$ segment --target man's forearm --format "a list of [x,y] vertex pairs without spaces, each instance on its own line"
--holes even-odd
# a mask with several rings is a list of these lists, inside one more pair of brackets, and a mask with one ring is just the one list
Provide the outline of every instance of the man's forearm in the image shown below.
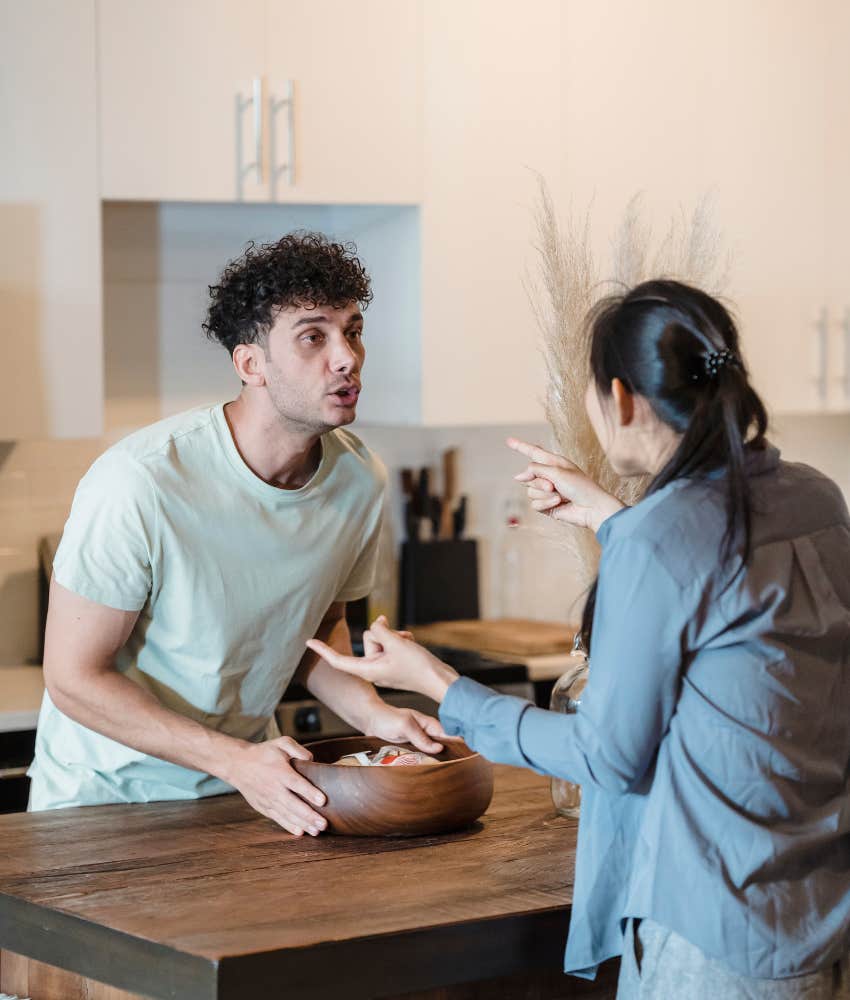
[[110,669],[86,680],[83,692],[66,690],[54,683],[48,688],[51,698],[58,709],[82,725],[136,750],[187,768],[212,774],[229,783],[230,762],[247,743],[203,726],[166,708],[149,692],[116,671]]
[[[296,677],[308,690],[347,723],[362,733],[368,728],[368,721],[380,699],[373,685],[364,680],[334,669],[312,651],[307,650],[298,668]],[[349,628],[344,617],[336,620],[323,622],[315,636],[339,652],[350,656],[352,652]]]

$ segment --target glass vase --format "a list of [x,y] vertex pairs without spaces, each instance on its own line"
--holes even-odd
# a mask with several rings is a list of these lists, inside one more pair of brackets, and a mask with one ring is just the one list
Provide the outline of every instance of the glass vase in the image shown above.
[[[570,656],[571,663],[553,687],[550,703],[551,710],[570,714],[577,712],[588,677],[588,658],[579,633],[577,633]],[[566,817],[575,818],[579,817],[581,798],[581,787],[564,779],[553,777],[551,781],[551,794],[556,813]]]

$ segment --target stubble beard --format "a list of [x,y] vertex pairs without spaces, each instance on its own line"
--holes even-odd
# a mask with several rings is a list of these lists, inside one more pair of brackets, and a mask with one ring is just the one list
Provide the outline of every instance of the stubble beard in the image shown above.
[[338,426],[344,426],[344,423],[337,424],[329,423],[321,417],[317,407],[313,407],[305,397],[282,379],[278,367],[273,362],[267,366],[267,390],[269,399],[276,413],[282,429],[289,433],[322,436]]

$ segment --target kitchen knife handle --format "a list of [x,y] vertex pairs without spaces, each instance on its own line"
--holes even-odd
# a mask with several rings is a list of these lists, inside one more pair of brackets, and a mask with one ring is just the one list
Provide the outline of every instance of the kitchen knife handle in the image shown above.
[[437,540],[440,536],[441,523],[444,513],[444,505],[442,500],[436,496],[430,496],[429,513],[428,515],[432,526],[432,539]]
[[419,519],[414,509],[414,501],[411,499],[406,502],[404,506],[405,527],[407,538],[409,542],[419,542],[420,538],[419,527]]
[[459,505],[452,515],[453,529],[453,537],[456,539],[462,539],[465,530],[466,520],[467,497],[465,495],[460,498]]
[[453,527],[452,506],[457,490],[457,449],[451,448],[443,452],[443,510],[440,528],[439,537],[449,540],[453,535]]
[[430,481],[430,475],[427,466],[420,469],[417,488],[415,496],[416,512],[419,517],[428,517],[429,513]]

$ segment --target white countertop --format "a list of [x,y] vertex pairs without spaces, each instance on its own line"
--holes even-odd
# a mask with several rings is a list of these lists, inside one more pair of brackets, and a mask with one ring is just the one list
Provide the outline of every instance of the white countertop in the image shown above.
[[43,672],[39,666],[0,666],[0,732],[8,732],[35,729],[44,689]]

